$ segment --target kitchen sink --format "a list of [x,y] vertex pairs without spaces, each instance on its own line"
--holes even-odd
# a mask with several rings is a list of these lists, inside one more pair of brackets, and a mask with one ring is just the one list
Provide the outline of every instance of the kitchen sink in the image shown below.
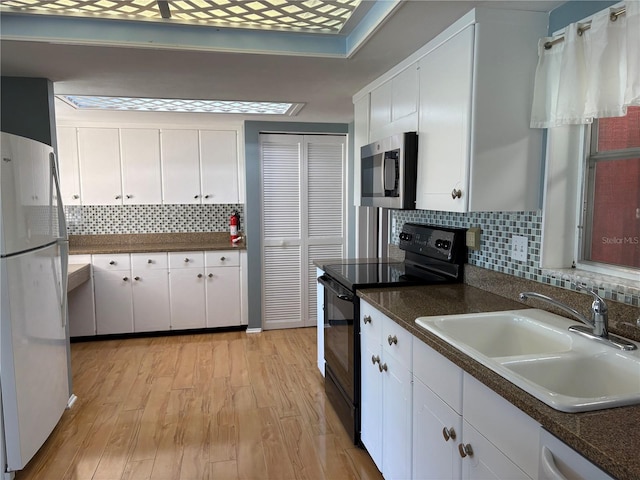
[[640,355],[637,351],[619,351],[608,346],[568,331],[568,327],[578,323],[543,310],[528,309],[497,312],[444,316],[421,317],[415,320],[418,325],[436,335],[556,410],[571,412],[589,411],[626,405],[640,404]]
[[[419,325],[432,331],[451,343],[459,349],[469,353],[467,350],[476,351],[488,357],[496,357],[550,353],[569,351],[572,345],[572,336],[566,329],[560,330],[544,322],[544,311],[521,310],[517,311],[496,312],[436,317],[422,317],[415,320]],[[539,315],[543,319],[536,319]]]

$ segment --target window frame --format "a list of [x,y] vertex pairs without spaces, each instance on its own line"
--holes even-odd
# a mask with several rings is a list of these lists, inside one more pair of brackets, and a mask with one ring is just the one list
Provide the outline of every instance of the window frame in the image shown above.
[[598,152],[598,122],[596,118],[591,124],[583,126],[583,146],[581,150],[579,174],[580,186],[578,192],[574,249],[574,266],[579,270],[637,281],[640,274],[640,268],[628,267],[589,260],[585,260],[585,254],[588,249],[586,244],[592,240],[592,222],[588,221],[588,216],[593,213],[595,177],[591,172],[595,167],[597,163],[616,160],[626,159],[630,157],[640,156],[640,148],[632,148],[602,152]]

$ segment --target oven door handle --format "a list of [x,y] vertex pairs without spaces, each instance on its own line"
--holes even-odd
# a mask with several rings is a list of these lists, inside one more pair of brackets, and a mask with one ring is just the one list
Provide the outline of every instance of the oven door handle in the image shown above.
[[352,302],[354,298],[350,291],[349,291],[336,282],[327,275],[323,275],[319,277],[318,276],[317,281],[334,294],[340,299],[345,301]]

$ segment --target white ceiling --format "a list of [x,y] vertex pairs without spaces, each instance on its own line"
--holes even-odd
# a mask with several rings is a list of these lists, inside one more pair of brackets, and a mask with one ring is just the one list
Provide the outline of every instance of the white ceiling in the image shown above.
[[347,123],[353,120],[352,96],[376,78],[414,52],[471,9],[479,5],[504,8],[513,8],[549,12],[564,1],[437,1],[411,0],[402,4],[394,13],[351,58],[326,58],[302,56],[246,53],[233,53],[71,45],[29,41],[2,40],[1,45],[1,74],[7,76],[47,77],[53,81],[55,93],[119,96],[302,102],[307,104],[296,117],[242,117],[264,120]]

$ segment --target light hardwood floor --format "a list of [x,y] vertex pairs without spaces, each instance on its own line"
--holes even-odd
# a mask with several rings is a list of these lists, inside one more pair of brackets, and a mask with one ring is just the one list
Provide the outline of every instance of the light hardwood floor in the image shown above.
[[315,328],[248,333],[235,332],[103,341],[72,344],[72,363],[75,393],[79,398],[72,409],[67,411],[49,439],[25,469],[16,475],[17,480],[119,480],[286,479],[381,479],[380,474],[366,452],[353,446],[324,394],[322,378],[315,364]]

